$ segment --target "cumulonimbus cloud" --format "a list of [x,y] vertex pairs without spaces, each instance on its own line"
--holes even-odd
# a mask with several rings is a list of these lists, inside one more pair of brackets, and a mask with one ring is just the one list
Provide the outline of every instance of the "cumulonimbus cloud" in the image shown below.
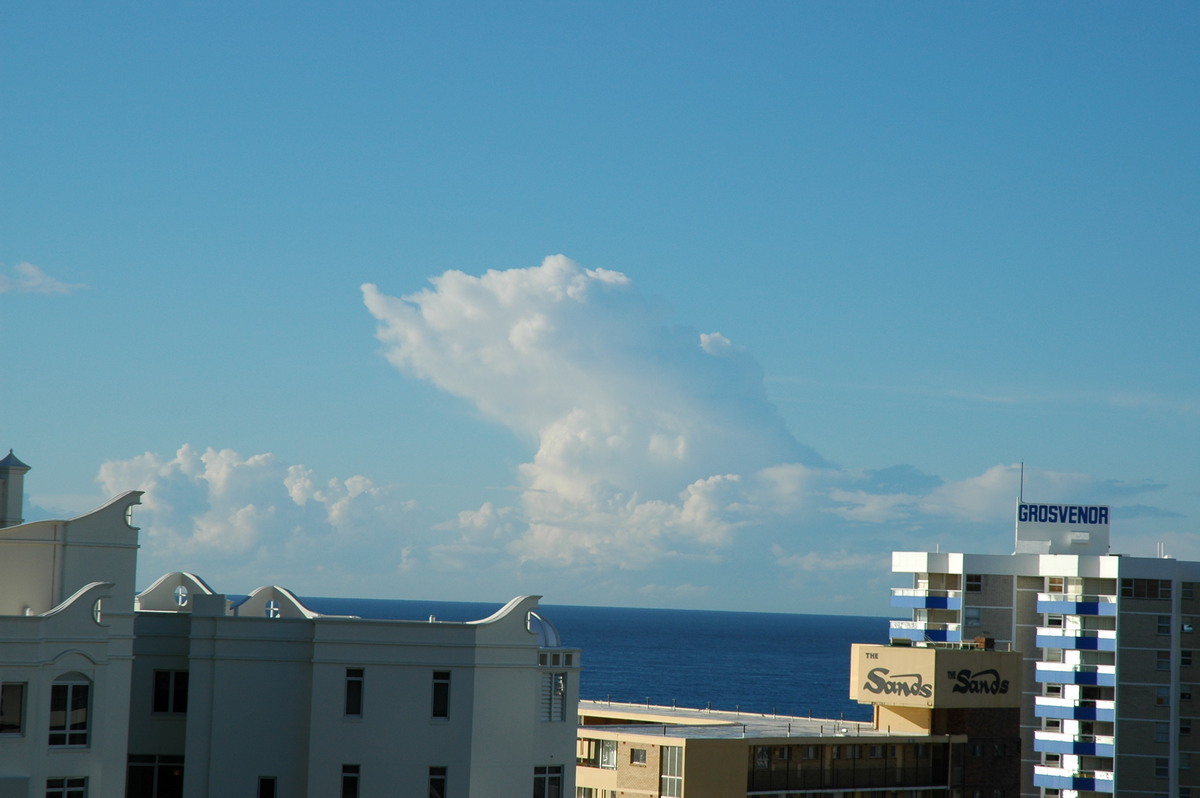
[[[728,547],[743,529],[772,526],[783,540],[820,543],[832,523],[842,545],[870,526],[888,525],[914,534],[936,522],[967,524],[1003,518],[1016,495],[1018,466],[996,466],[977,476],[949,483],[903,466],[873,472],[836,469],[793,437],[764,393],[762,371],[751,356],[719,332],[702,332],[671,324],[663,304],[642,297],[623,273],[584,268],[559,254],[531,268],[490,271],[477,277],[453,270],[431,280],[431,287],[405,296],[389,296],[372,283],[362,286],[365,305],[378,322],[377,335],[391,364],[470,402],[483,414],[534,441],[532,459],[519,467],[520,497],[513,507],[466,510],[446,525],[459,530],[463,549],[504,550],[521,560],[563,565],[645,566],[665,558],[710,557]],[[779,563],[813,562],[783,553]],[[1045,473],[1046,481],[1070,482],[1070,477]]]

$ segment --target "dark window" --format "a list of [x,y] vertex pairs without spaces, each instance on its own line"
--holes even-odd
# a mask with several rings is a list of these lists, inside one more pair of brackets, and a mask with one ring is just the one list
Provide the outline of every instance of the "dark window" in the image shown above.
[[0,686],[0,734],[23,734],[23,719],[25,683],[5,683]]
[[450,694],[450,671],[434,671],[433,676],[431,717],[436,718],[448,718]]
[[647,750],[643,748],[630,748],[630,764],[645,765],[647,764]]
[[258,786],[257,798],[276,798],[276,777],[259,777]]
[[155,671],[154,682],[153,711],[157,713],[186,713],[187,707],[188,685],[188,671]]
[[49,728],[49,746],[84,746],[88,745],[89,721],[89,685],[85,683],[54,683],[51,689],[50,719]]
[[360,766],[347,764],[342,766],[342,787],[341,798],[358,798],[359,792]]
[[129,755],[128,762],[125,798],[181,798],[183,791],[183,756]]
[[447,767],[429,767],[429,798],[445,798],[446,794],[447,771]]
[[1121,596],[1126,598],[1171,599],[1171,580],[1142,579],[1121,579]]
[[364,679],[364,668],[346,668],[345,697],[345,716],[361,716],[363,709]]
[[980,574],[965,574],[965,588],[966,592],[970,592],[977,593],[982,591],[983,576]]
[[46,782],[46,798],[86,798],[87,792],[87,778],[48,778]]
[[533,798],[562,798],[562,766],[539,766],[535,768],[533,790]]

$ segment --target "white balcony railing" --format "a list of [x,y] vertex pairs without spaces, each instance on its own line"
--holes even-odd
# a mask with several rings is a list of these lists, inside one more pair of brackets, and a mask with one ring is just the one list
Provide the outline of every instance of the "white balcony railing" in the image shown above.
[[1034,732],[1035,739],[1068,743],[1093,743],[1099,745],[1114,745],[1114,736],[1110,735],[1088,735],[1046,731],[1039,730]]
[[1097,603],[1114,604],[1118,601],[1116,595],[1094,595],[1062,593],[1037,593],[1037,601],[1042,602],[1052,602],[1059,601],[1064,602]]
[[961,598],[962,591],[956,590],[922,589],[912,588],[892,588],[892,596],[917,597],[930,597]]
[[1075,664],[1059,662],[1051,662],[1037,661],[1036,666],[1037,670],[1052,671],[1066,673],[1091,673],[1115,675],[1115,665],[1107,664]]
[[1036,627],[1036,635],[1040,637],[1070,637],[1074,638],[1087,637],[1116,640],[1116,630],[1071,629],[1067,629],[1060,627]]
[[1035,704],[1043,706],[1053,706],[1073,708],[1093,706],[1099,710],[1115,710],[1115,700],[1097,700],[1064,698],[1053,696],[1035,696]]
[[1035,765],[1034,770],[1035,775],[1040,775],[1064,778],[1085,778],[1094,779],[1098,781],[1113,781],[1113,771],[1102,771],[1098,770],[1088,771],[1081,771],[1058,767]]
[[890,623],[890,628],[896,629],[934,631],[958,631],[960,628],[960,624],[954,623],[935,623],[920,621],[891,620]]

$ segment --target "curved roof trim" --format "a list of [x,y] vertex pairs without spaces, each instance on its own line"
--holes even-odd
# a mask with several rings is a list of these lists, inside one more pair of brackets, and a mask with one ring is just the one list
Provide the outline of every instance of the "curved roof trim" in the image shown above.
[[484,619],[466,622],[478,625],[496,623],[522,610],[526,612],[536,609],[542,596],[538,595],[521,595],[513,598],[505,605],[490,616]]

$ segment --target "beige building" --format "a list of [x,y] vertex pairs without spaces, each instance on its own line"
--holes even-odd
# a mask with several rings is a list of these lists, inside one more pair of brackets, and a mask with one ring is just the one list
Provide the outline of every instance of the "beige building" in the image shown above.
[[871,723],[581,701],[576,758],[577,798],[658,798],[663,795],[696,798],[735,798],[739,796],[891,796],[913,798],[985,795],[989,798],[1013,798],[1017,795],[1018,707],[1020,699],[1020,657],[1014,653],[979,649],[855,645],[852,652],[851,698],[875,707]]
[[916,552],[893,553],[893,572],[911,574],[911,587],[894,589],[891,605],[911,610],[911,620],[892,621],[890,637],[919,646],[957,642],[983,636],[1019,651],[1023,658],[1021,718],[1022,736],[1022,795],[1082,798],[1105,795],[1185,798],[1200,794],[1200,771],[1192,768],[1192,757],[1200,754],[1200,706],[1195,698],[1200,679],[1200,600],[1197,596],[1200,564],[1165,558],[1136,558],[1109,553],[1109,507],[1018,503],[1013,555]]

